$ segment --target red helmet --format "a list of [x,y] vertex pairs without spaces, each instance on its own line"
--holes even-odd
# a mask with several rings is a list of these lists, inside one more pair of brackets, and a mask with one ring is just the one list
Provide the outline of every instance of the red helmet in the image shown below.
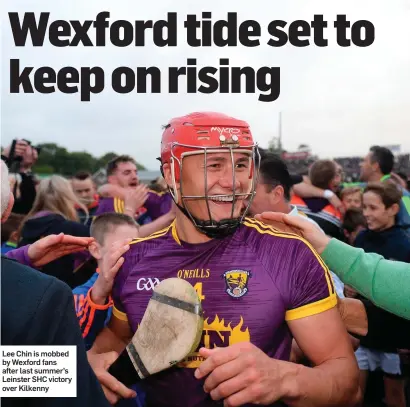
[[240,219],[230,219],[225,223],[217,222],[212,220],[202,221],[194,218],[185,207],[184,199],[205,199],[208,194],[193,197],[184,196],[181,189],[182,206],[181,210],[191,218],[197,228],[208,235],[210,230],[221,229],[229,223],[230,225],[240,223],[248,210],[255,191],[256,183],[255,155],[257,151],[248,123],[220,113],[210,112],[197,112],[180,117],[171,119],[166,126],[162,136],[161,149],[161,163],[170,165],[173,178],[173,186],[169,186],[175,202],[178,203],[178,193],[175,183],[180,181],[181,170],[184,156],[194,154],[204,154],[206,159],[206,152],[227,152],[232,154],[236,152],[246,152],[252,161],[250,168],[249,179],[253,178],[251,191],[245,194],[234,194],[234,198],[238,199],[240,195],[249,199],[248,208]]
[[[208,112],[202,112],[198,113],[193,113],[180,117],[171,119],[162,136],[161,149],[161,160],[162,164],[171,163],[171,157],[181,162],[184,153],[190,152],[196,150],[200,152],[206,148],[213,149],[240,149],[246,149],[251,151],[255,146],[251,132],[248,123],[244,121],[236,119],[220,113]],[[176,173],[176,179],[179,180],[179,174]]]

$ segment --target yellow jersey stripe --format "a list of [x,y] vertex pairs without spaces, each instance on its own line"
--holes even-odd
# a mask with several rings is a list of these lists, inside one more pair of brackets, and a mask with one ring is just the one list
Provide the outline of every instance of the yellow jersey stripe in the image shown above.
[[166,194],[167,193],[169,192],[165,191],[167,192],[158,192],[151,189],[148,189],[148,192],[152,193],[158,196],[162,196]]
[[163,236],[168,233],[169,230],[171,226],[166,227],[168,228],[163,229],[152,234],[146,237],[141,238],[137,238],[131,241],[129,244],[135,244],[144,241],[149,240]]
[[179,238],[177,234],[176,227],[176,220],[174,220],[171,225],[172,231],[172,235],[177,244],[181,246],[182,245]]
[[326,279],[328,286],[329,291],[329,295],[331,295],[336,291],[332,287],[331,281],[333,281],[328,268],[319,255],[311,245],[308,241],[297,235],[280,232],[277,231],[272,228],[268,228],[262,229],[262,227],[257,224],[251,223],[246,220],[243,224],[246,226],[253,228],[262,234],[269,234],[273,236],[280,237],[297,240],[301,241],[307,245],[318,261],[324,270]]
[[123,312],[118,310],[114,305],[113,307],[113,315],[118,319],[122,321],[128,321],[128,319],[126,313]]
[[300,307],[292,310],[287,311],[285,314],[285,320],[290,321],[307,317],[307,316],[311,316],[316,314],[321,313],[334,307],[337,305],[337,298],[336,294],[332,294],[331,296],[321,300]]
[[118,197],[114,197],[113,201],[114,207],[114,211],[117,213],[122,213],[120,207],[120,201],[119,203],[120,199]]
[[245,218],[245,222],[248,222],[256,225],[263,229],[266,229],[274,231],[275,233],[279,233],[286,234],[292,236],[298,236],[292,233],[283,231],[272,226],[257,220],[253,218]]

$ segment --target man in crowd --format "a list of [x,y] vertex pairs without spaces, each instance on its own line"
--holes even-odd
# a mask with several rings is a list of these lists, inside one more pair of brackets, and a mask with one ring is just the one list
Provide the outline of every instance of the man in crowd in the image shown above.
[[[350,341],[336,306],[336,294],[327,268],[306,242],[297,236],[279,232],[259,222],[243,217],[243,201],[252,199],[256,185],[255,147],[248,123],[217,113],[195,113],[169,121],[163,133],[161,158],[164,177],[173,194],[177,206],[176,221],[168,228],[146,239],[137,239],[124,256],[124,263],[116,278],[113,289],[114,310],[109,324],[97,338],[90,353],[97,354],[111,350],[122,351],[138,327],[152,293],[152,287],[134,290],[141,279],[183,278],[190,282],[198,292],[206,318],[200,347],[179,364],[180,369],[171,370],[150,377],[141,382],[146,395],[147,406],[166,407],[178,405],[204,407],[220,405],[220,400],[231,406],[254,404],[300,406],[353,406],[359,400],[358,371]],[[288,362],[293,335],[315,368],[306,367]],[[113,386],[106,391],[117,392]]]
[[99,215],[103,213],[110,212],[124,213],[135,218],[140,225],[144,225],[157,220],[158,226],[154,231],[170,225],[168,224],[174,219],[168,215],[172,207],[172,199],[169,193],[158,193],[153,191],[149,191],[145,185],[139,183],[137,166],[135,160],[129,156],[123,155],[112,160],[107,166],[107,179],[108,183],[99,189],[99,193],[106,198],[101,200],[99,207],[96,214]]
[[320,188],[329,192],[329,196],[322,198],[302,198],[295,193],[292,197],[291,202],[299,210],[303,212],[309,217],[317,222],[327,235],[340,239],[343,238],[341,227],[342,215],[340,211],[335,208],[328,202],[328,198],[337,191],[342,179],[340,167],[334,161],[328,160],[318,160],[310,167],[309,174],[310,181],[314,187]]
[[15,197],[15,201],[12,210],[13,213],[22,214],[27,214],[32,208],[36,195],[36,190],[37,180],[32,172],[32,168],[38,160],[38,149],[26,140],[16,140],[13,150],[13,144],[5,148],[2,154],[2,158],[10,169],[10,173],[9,178],[12,190]]
[[[261,157],[258,182],[255,195],[250,208],[250,214],[253,216],[265,212],[280,212],[288,214],[292,216],[301,216],[319,227],[317,223],[302,212],[294,205],[290,204],[291,196],[291,190],[293,186],[293,180],[284,161],[272,153],[261,151]],[[336,291],[339,297],[343,298],[344,286],[338,277],[332,273],[333,280],[335,284]]]
[[77,197],[79,198],[80,202],[84,204],[88,210],[88,214],[86,213],[80,208],[77,209],[78,214],[81,222],[90,225],[98,209],[99,203],[99,197],[96,191],[94,182],[90,173],[84,171],[80,171],[74,175],[71,181],[72,187]]

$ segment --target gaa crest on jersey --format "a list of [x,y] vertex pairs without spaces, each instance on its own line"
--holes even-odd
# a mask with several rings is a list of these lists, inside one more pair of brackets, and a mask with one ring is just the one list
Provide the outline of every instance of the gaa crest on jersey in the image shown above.
[[248,284],[249,280],[252,276],[250,272],[245,270],[231,270],[225,272],[222,277],[224,278],[226,286],[225,290],[231,297],[235,298],[239,298],[244,296],[248,291]]

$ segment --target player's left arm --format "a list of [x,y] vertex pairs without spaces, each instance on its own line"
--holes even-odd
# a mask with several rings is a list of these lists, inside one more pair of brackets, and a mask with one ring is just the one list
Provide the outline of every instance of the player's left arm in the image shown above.
[[289,327],[299,347],[304,354],[312,363],[314,367],[296,366],[292,367],[294,371],[289,377],[293,377],[291,386],[284,384],[284,389],[291,389],[290,395],[282,400],[292,406],[345,406],[354,405],[360,397],[358,382],[359,371],[350,339],[337,307],[337,298],[331,275],[327,267],[317,253],[307,244],[300,242],[292,275],[292,290],[289,295],[292,306],[286,313],[286,319]]
[[324,312],[288,322],[289,327],[301,350],[308,359],[313,363],[314,367],[307,367],[300,365],[289,366],[290,370],[287,376],[292,383],[284,384],[284,388],[290,389],[288,396],[282,400],[290,406],[348,406],[355,405],[360,398],[360,391],[358,385],[359,374],[351,343],[337,308],[333,308]]

